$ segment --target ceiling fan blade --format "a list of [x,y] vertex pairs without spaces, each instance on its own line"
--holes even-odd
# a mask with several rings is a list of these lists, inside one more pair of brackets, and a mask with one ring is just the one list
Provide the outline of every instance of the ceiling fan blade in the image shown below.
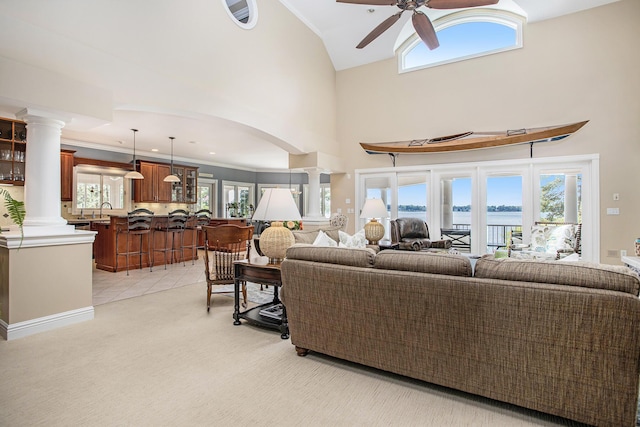
[[412,18],[412,22],[417,33],[431,51],[439,46],[439,42],[434,28],[431,22],[427,16],[423,13],[419,11],[414,11]]
[[427,7],[435,9],[447,9],[468,8],[473,7],[486,6],[490,5],[497,4],[499,0],[429,0],[426,4]]
[[337,2],[346,3],[356,4],[371,5],[377,6],[378,5],[382,6],[383,5],[396,5],[398,1],[394,0],[336,0]]
[[380,24],[363,39],[356,47],[358,49],[362,49],[378,37],[400,19],[400,17],[404,10],[395,14],[388,18]]

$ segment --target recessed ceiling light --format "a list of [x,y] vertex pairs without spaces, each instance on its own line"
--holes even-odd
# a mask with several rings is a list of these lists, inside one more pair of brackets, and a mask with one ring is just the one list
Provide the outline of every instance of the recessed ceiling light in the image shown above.
[[197,142],[195,141],[189,141],[190,144],[197,144]]
[[374,13],[375,11],[375,9],[373,8],[369,8],[366,10],[370,13]]
[[156,148],[151,149],[152,152],[156,152],[160,151]]
[[213,152],[209,152],[210,155],[214,155],[217,153]]

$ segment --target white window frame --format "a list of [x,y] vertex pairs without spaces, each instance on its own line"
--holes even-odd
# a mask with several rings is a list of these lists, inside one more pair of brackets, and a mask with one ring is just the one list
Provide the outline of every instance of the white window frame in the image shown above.
[[[96,208],[77,208],[77,186],[78,180],[77,175],[78,173],[87,174],[93,174],[117,176],[124,176],[129,171],[122,169],[88,165],[78,165],[73,168],[73,190],[71,214],[76,215],[80,215],[81,213],[85,216],[99,213],[100,209]],[[131,209],[132,200],[131,193],[131,179],[124,178],[124,194],[123,209],[103,209],[103,215],[108,212],[108,215],[126,215]]]
[[227,218],[228,212],[226,207],[229,202],[227,199],[227,195],[224,187],[230,186],[234,187],[235,196],[238,197],[238,187],[249,187],[249,195],[248,202],[254,206],[254,210],[257,205],[256,203],[255,184],[250,182],[242,182],[230,181],[222,180],[222,193],[223,202],[222,207],[223,211],[221,217]]
[[[211,211],[213,217],[218,217],[218,179],[198,178],[198,187],[205,186],[211,186]],[[198,202],[197,206],[199,206],[199,199]],[[198,196],[199,198],[199,191]]]
[[503,11],[484,9],[471,9],[450,14],[436,20],[433,23],[436,33],[441,30],[457,25],[473,22],[488,22],[506,26],[515,30],[516,36],[516,41],[514,45],[503,48],[495,49],[436,62],[421,65],[409,68],[405,67],[405,59],[408,53],[417,45],[422,42],[418,35],[414,32],[398,49],[398,72],[403,73],[410,72],[442,65],[500,53],[522,48],[523,46],[523,28],[524,18],[513,13]]
[[[486,252],[481,249],[486,247],[486,233],[480,232],[486,224],[486,201],[486,177],[497,174],[516,173],[521,174],[523,178],[522,206],[523,232],[525,240],[531,229],[527,224],[533,225],[534,217],[538,216],[540,192],[538,188],[541,173],[546,174],[550,171],[574,171],[582,175],[582,260],[600,263],[600,211],[599,154],[588,154],[586,155],[554,157],[531,159],[514,159],[495,161],[413,166],[355,170],[355,193],[356,207],[364,204],[364,187],[365,179],[379,177],[391,177],[392,219],[397,215],[397,182],[395,178],[398,174],[414,171],[431,172],[429,186],[432,190],[429,197],[431,204],[427,206],[431,220],[429,227],[435,237],[441,225],[439,212],[441,196],[439,183],[442,178],[470,176],[472,180],[471,233],[479,238],[472,238],[471,252],[478,254]],[[356,216],[360,226],[364,225],[358,214]]]

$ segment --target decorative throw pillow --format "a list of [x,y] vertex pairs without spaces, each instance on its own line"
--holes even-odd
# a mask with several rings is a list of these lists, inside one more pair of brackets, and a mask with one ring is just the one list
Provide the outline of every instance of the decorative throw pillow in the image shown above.
[[313,243],[314,246],[331,247],[337,247],[338,245],[336,241],[331,238],[325,233],[321,230],[318,233],[318,235]]
[[353,235],[352,236],[340,230],[338,231],[339,235],[340,241],[338,245],[340,247],[353,248],[366,248],[367,242],[365,235],[364,228]]
[[555,253],[559,250],[573,250],[575,246],[575,226],[570,224],[566,225],[551,227],[550,228],[547,239],[547,252],[551,252]]

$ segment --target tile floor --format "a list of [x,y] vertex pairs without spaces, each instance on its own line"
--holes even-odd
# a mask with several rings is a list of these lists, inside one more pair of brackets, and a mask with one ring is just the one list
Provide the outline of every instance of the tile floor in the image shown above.
[[180,263],[170,264],[166,266],[162,265],[154,267],[151,273],[148,268],[129,270],[129,277],[125,271],[115,273],[99,270],[93,267],[93,306],[120,300],[201,282],[206,290],[203,259],[201,253],[192,265],[191,261],[186,261],[184,266]]

